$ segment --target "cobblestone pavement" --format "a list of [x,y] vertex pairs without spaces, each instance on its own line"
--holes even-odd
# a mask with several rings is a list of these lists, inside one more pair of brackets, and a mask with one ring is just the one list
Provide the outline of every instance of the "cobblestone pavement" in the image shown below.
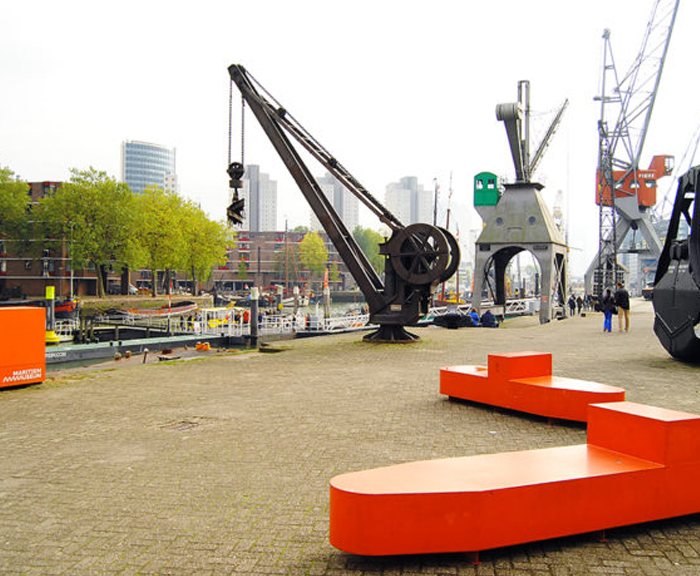
[[51,373],[46,384],[0,391],[0,574],[130,574],[483,575],[522,576],[700,574],[700,515],[611,530],[605,543],[584,535],[483,552],[476,567],[462,554],[367,558],[341,553],[328,543],[328,480],[338,473],[415,460],[585,443],[585,428],[448,400],[438,393],[439,367],[457,364],[485,364],[488,353],[530,350],[553,352],[555,374],[625,386],[629,400],[700,413],[700,369],[670,359],[653,335],[651,303],[633,301],[631,333],[603,334],[600,313],[539,325],[531,318],[511,320],[501,330],[418,328],[422,341],[411,345],[374,345],[362,343],[360,333],[276,343],[281,353],[218,354],[171,363],[120,363]]

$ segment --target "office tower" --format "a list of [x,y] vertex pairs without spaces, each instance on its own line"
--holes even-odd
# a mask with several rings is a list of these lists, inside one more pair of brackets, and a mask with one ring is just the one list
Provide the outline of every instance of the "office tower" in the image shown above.
[[[333,208],[338,215],[348,231],[352,233],[355,228],[359,225],[359,199],[353,194],[339,181],[331,174],[328,171],[325,176],[317,179],[319,185],[325,196],[330,202]],[[320,221],[311,210],[310,223],[311,230],[318,231],[323,229]]]
[[416,177],[411,176],[401,178],[398,182],[388,184],[386,188],[385,201],[386,207],[405,225],[421,222],[426,223],[432,223],[433,219],[432,209],[433,203],[433,193],[424,189],[423,185],[419,184]]
[[277,182],[270,179],[268,174],[261,172],[259,165],[246,165],[243,180],[243,187],[241,191],[241,196],[245,201],[244,219],[240,229],[255,232],[277,231]]
[[128,140],[122,143],[122,180],[128,184],[133,193],[141,194],[148,185],[154,185],[170,191],[177,191],[176,160],[176,153],[175,149],[151,143]]

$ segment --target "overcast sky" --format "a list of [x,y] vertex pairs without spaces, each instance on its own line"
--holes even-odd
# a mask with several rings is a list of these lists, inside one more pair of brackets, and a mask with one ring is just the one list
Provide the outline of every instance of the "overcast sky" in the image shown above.
[[[462,241],[481,224],[471,209],[474,174],[486,170],[513,178],[514,172],[504,129],[495,116],[496,103],[516,101],[518,80],[530,79],[534,129],[543,133],[556,108],[568,97],[571,105],[536,175],[551,208],[558,190],[565,192],[573,273],[582,275],[598,246],[598,219],[594,193],[599,105],[592,100],[598,89],[603,29],[610,28],[618,71],[625,72],[638,52],[653,3],[649,0],[590,0],[583,2],[548,0],[435,1],[431,3],[406,0],[193,2],[132,0],[116,2],[26,0],[3,3],[0,45],[0,162],[28,181],[68,179],[69,169],[94,167],[120,179],[120,144],[126,139],[152,142],[177,148],[177,169],[182,196],[198,201],[211,217],[222,220],[227,202],[229,63],[242,63],[375,197],[383,199],[386,185],[410,174],[432,190],[434,178],[440,183],[442,219],[452,173],[451,231],[459,225]],[[645,166],[654,154],[684,155],[699,121],[696,25],[700,20],[700,1],[682,0],[642,161]],[[247,115],[245,163],[256,163],[278,183],[279,204],[278,227],[308,224],[309,209],[251,114]],[[235,91],[234,160],[240,156],[239,100]],[[367,214],[361,224],[378,229],[379,223]],[[661,196],[669,187],[668,178],[660,183]],[[311,170],[321,176],[324,169],[312,163]]]

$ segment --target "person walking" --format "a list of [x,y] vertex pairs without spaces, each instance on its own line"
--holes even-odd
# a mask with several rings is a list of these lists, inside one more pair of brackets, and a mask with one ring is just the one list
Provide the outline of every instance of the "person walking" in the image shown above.
[[611,332],[612,324],[612,316],[615,309],[615,300],[613,295],[610,289],[606,289],[606,290],[601,302],[602,308],[604,315],[604,325],[603,332]]
[[628,333],[630,322],[630,307],[629,294],[622,282],[617,282],[617,289],[614,295],[615,303],[618,307],[619,325],[619,330],[622,331],[624,322],[624,330]]

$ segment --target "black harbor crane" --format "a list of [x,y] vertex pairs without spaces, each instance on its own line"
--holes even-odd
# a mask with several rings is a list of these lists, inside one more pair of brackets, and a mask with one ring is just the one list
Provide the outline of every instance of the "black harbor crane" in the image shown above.
[[697,199],[700,188],[700,166],[695,166],[679,178],[676,196],[663,249],[659,258],[654,284],[653,303],[655,312],[654,331],[664,348],[674,357],[689,362],[700,362],[700,211]]
[[[231,65],[228,69],[231,80],[231,92],[235,83],[242,96],[243,103],[251,110],[320,222],[363,294],[369,308],[370,322],[379,326],[378,330],[364,337],[365,341],[382,342],[410,342],[419,339],[404,328],[415,324],[426,314],[434,292],[439,284],[449,279],[457,270],[460,258],[459,246],[455,238],[445,229],[425,223],[417,223],[406,226],[365,189],[353,175],[325,148],[240,65]],[[293,144],[291,138],[305,149],[367,207],[391,232],[390,238],[380,245],[380,254],[384,256],[383,280],[374,269],[328,200]],[[230,223],[238,224],[242,223],[243,201],[238,194],[244,169],[243,162],[231,162],[229,142],[229,166],[230,186],[233,191],[233,201],[226,211]]]

